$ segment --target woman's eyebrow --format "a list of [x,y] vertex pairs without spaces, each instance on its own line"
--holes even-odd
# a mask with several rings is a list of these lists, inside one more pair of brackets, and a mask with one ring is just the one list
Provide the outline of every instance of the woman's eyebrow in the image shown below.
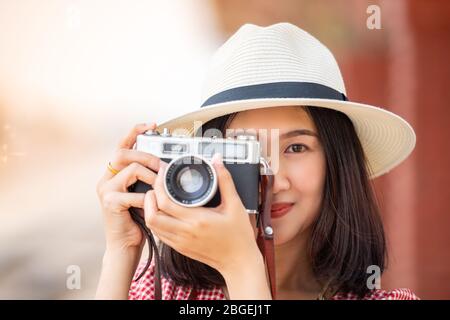
[[[296,129],[298,130],[294,130],[287,132],[286,132],[280,135],[280,139],[285,139],[301,135],[307,135],[312,136],[318,138],[318,134],[313,131],[308,129]],[[238,130],[236,131],[234,130],[227,132],[227,137],[229,137],[234,138],[240,134],[242,134],[243,133]],[[255,135],[258,139],[260,135],[256,133],[256,135],[252,133],[251,135]]]
[[312,136],[318,138],[318,134],[308,129],[298,129],[296,130],[290,131],[282,134],[280,135],[280,139],[285,139],[293,137],[300,135],[307,135]]

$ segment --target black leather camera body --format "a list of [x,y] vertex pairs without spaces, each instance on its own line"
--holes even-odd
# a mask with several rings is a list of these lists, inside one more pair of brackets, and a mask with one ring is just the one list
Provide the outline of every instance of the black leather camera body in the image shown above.
[[[209,207],[217,207],[221,201],[216,172],[211,163],[211,159],[215,153],[221,153],[224,165],[230,172],[237,191],[244,206],[249,214],[258,214],[261,158],[259,142],[252,135],[240,135],[235,138],[229,138],[177,136],[172,136],[166,128],[162,133],[152,130],[138,136],[135,148],[140,151],[153,154],[168,164],[164,176],[164,188],[170,199],[181,206],[192,207],[202,206]],[[137,192],[144,193],[152,187],[141,180],[129,187],[129,192]]]

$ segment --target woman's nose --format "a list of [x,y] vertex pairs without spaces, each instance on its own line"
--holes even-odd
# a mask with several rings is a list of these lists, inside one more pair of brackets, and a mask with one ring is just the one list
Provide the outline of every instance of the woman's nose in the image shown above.
[[281,191],[289,190],[290,186],[290,183],[288,177],[284,174],[282,170],[278,170],[278,172],[274,175],[274,179],[273,192],[275,194],[279,193]]

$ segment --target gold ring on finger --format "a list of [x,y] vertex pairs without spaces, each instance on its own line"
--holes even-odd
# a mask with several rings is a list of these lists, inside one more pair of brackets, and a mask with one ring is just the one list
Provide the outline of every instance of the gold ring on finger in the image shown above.
[[107,168],[108,166],[108,170],[113,174],[115,175],[120,171],[118,170],[113,168],[111,164],[111,162],[109,162]]

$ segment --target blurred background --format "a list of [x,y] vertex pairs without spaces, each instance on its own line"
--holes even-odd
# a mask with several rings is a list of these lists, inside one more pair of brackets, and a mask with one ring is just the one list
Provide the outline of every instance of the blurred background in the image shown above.
[[[217,48],[244,23],[267,25],[282,21],[294,23],[320,39],[335,55],[343,73],[350,99],[380,106],[399,114],[412,124],[417,133],[417,147],[408,160],[375,182],[387,231],[390,261],[381,283],[384,288],[409,287],[422,299],[450,299],[450,293],[450,169],[450,125],[450,64],[448,60],[450,49],[450,1],[442,0],[338,0],[246,0],[174,0],[170,1],[62,0],[0,0],[0,299],[93,299],[99,275],[104,245],[102,221],[95,188],[119,140],[137,123],[163,120],[186,112],[200,105],[202,83],[210,57]],[[81,288],[70,290],[66,285],[72,264],[81,269]],[[369,5],[378,5],[382,29],[368,27],[367,21],[374,11],[368,11]]]

